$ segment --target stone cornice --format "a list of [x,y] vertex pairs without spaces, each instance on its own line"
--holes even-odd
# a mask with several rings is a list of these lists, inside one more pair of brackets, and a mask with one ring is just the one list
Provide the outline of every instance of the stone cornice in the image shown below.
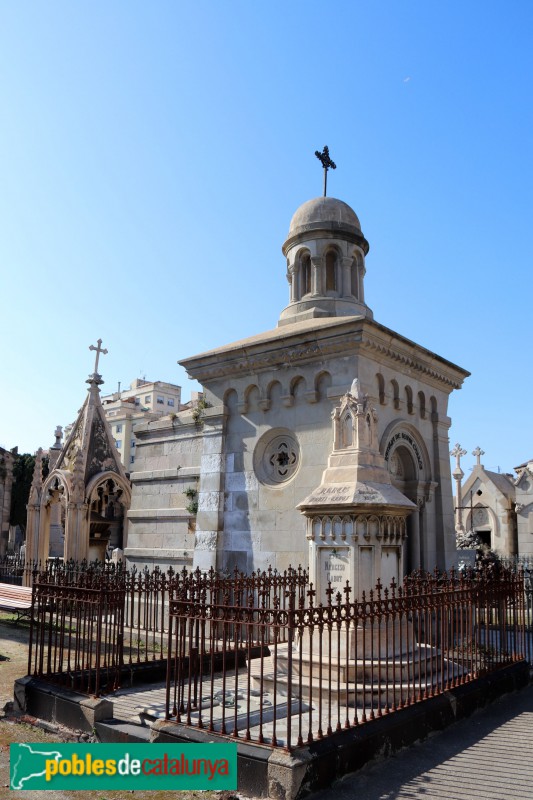
[[366,352],[376,354],[379,360],[394,369],[399,364],[417,372],[446,391],[461,387],[463,381],[470,373],[454,364],[390,330],[374,321],[358,317],[315,320],[306,325],[296,324],[277,329],[179,362],[187,371],[190,376],[203,384],[229,377],[239,377],[272,370],[284,369],[338,355],[354,355]]
[[[365,335],[362,340],[362,344],[365,349],[373,352],[391,362],[391,366],[401,364],[431,380],[445,385],[452,389],[460,389],[464,380],[470,373],[448,362],[451,369],[443,369],[441,363],[436,367],[432,362],[425,358],[420,358],[418,354],[406,351],[401,347],[394,346],[380,341],[374,337]],[[433,359],[437,358],[441,362],[445,360],[433,355]]]
[[310,239],[341,239],[357,245],[362,249],[366,256],[369,251],[369,244],[361,231],[354,227],[343,224],[339,225],[333,222],[326,223],[320,222],[301,226],[296,233],[289,237],[284,243],[282,247],[283,254],[286,255],[290,248],[296,244],[303,243],[308,243]]

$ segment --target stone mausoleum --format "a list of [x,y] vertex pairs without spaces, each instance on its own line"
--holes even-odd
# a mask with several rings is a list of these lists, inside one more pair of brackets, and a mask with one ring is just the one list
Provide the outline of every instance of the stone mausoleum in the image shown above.
[[[275,328],[181,361],[190,376],[202,383],[204,400],[192,411],[181,412],[136,428],[136,458],[125,555],[131,564],[189,565],[250,571],[271,566],[279,570],[309,562],[308,521],[298,506],[319,487],[331,453],[335,451],[334,422],[356,378],[359,393],[372,410],[374,446],[389,474],[391,486],[407,499],[403,551],[403,570],[449,566],[456,552],[449,452],[448,396],[470,373],[377,322],[365,298],[364,283],[369,246],[355,212],[343,201],[323,196],[304,203],[293,216],[283,248],[290,299]],[[334,546],[353,537],[353,523],[334,505],[312,521],[320,541]],[[383,539],[379,526],[371,534],[362,521],[358,532],[372,544]]]

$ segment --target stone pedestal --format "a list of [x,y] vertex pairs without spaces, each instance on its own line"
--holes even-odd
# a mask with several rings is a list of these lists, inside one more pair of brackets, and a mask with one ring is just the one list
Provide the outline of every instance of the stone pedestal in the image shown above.
[[[392,485],[385,461],[378,448],[376,427],[377,415],[355,379],[351,390],[342,398],[341,403],[333,412],[333,449],[319,487],[297,506],[307,518],[307,538],[309,542],[309,565],[310,577],[316,591],[316,602],[325,604],[340,591],[344,599],[356,600],[373,589],[379,581],[383,587],[388,587],[393,580],[397,586],[403,577],[403,546],[406,536],[406,518],[417,507]],[[348,597],[342,594],[348,582],[351,590]]]

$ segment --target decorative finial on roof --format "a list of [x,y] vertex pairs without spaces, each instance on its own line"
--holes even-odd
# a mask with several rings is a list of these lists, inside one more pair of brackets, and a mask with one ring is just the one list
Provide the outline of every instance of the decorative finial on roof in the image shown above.
[[55,438],[55,442],[53,446],[51,447],[54,449],[61,450],[62,446],[61,439],[62,441],[63,431],[62,427],[58,425],[54,433]]
[[331,159],[329,155],[329,150],[328,146],[324,146],[322,153],[319,150],[315,151],[315,155],[320,161],[323,167],[324,171],[324,189],[323,194],[326,198],[327,190],[327,175],[328,169],[336,169],[336,165]]
[[98,372],[98,367],[100,354],[105,354],[109,353],[107,349],[101,348],[102,340],[98,338],[97,342],[97,346],[91,345],[89,346],[89,350],[96,352],[94,372],[89,378],[90,379],[86,382],[99,384],[103,383],[100,375]]
[[476,457],[477,462],[476,466],[481,466],[480,459],[485,453],[485,451],[481,450],[479,446],[478,446],[472,451],[472,455]]
[[466,455],[467,451],[458,443],[456,443],[455,447],[450,451],[450,455],[456,458],[456,469],[453,474],[455,475],[460,472],[463,474],[460,465],[460,461],[462,456]]

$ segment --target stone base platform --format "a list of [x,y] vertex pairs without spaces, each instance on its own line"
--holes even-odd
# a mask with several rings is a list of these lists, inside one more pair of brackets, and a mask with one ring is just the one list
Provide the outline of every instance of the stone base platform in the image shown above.
[[[392,754],[435,731],[440,730],[486,705],[500,696],[524,687],[529,683],[529,668],[527,662],[519,662],[477,680],[394,713],[386,714],[372,721],[305,744],[289,754],[282,749],[243,741],[242,732],[237,740],[239,792],[257,797],[269,797],[275,800],[298,800],[310,792],[330,786],[333,781],[347,773],[356,771],[374,758]],[[140,686],[121,690],[103,699],[86,698],[28,677],[15,682],[15,707],[32,716],[91,732],[95,731],[102,742],[199,742],[228,741],[221,734],[155,718],[154,709],[163,709],[164,695],[163,682],[156,686]],[[147,721],[154,718],[151,724],[134,724],[134,717]],[[150,703],[145,703],[150,694]]]

